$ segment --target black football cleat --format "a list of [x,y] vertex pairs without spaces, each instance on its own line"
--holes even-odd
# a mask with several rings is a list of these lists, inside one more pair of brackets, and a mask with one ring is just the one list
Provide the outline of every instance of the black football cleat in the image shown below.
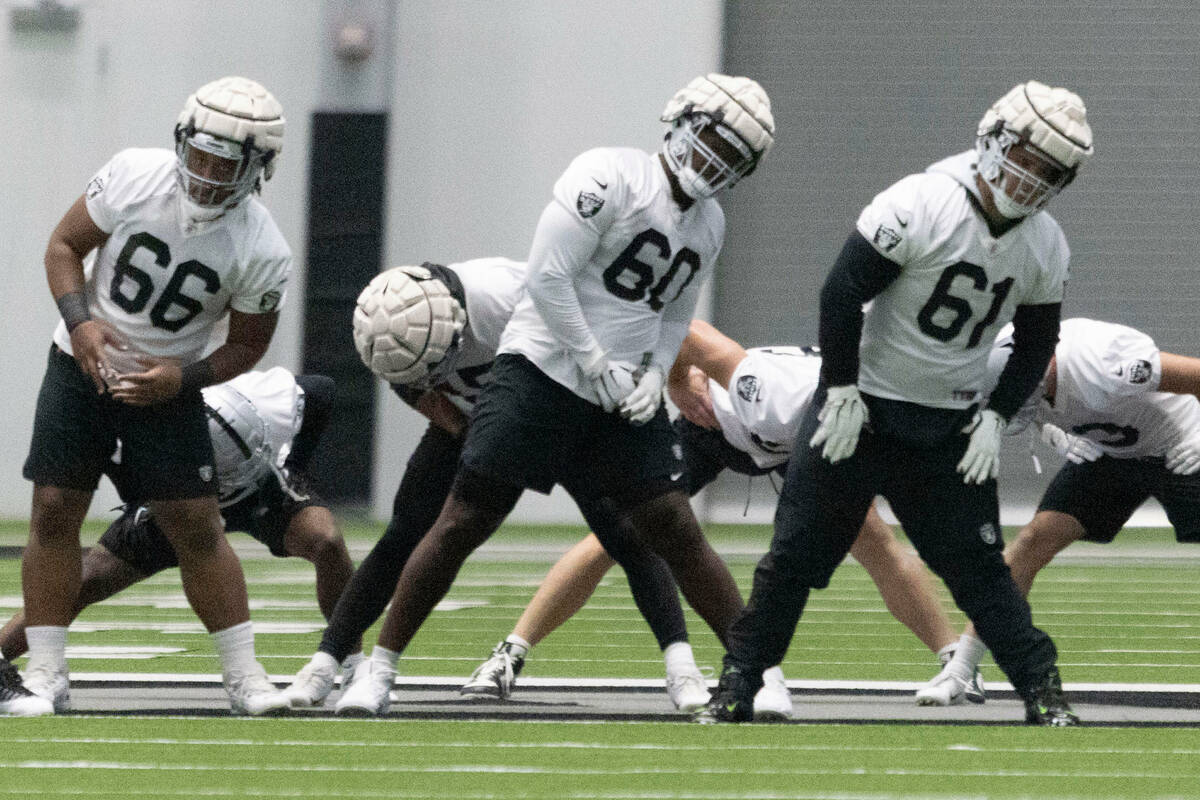
[[1080,726],[1079,717],[1072,711],[1064,695],[1058,668],[1052,668],[1032,691],[1024,696],[1026,712],[1026,723],[1034,725],[1057,727]]
[[708,705],[696,714],[694,721],[703,724],[753,722],[754,718],[754,698],[761,684],[761,673],[757,673],[759,682],[752,681],[751,676],[734,666],[726,666],[723,670],[716,688]]

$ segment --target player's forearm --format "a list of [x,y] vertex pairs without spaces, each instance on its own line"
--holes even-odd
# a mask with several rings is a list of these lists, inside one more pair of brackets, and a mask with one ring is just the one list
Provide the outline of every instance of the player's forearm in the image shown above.
[[1159,391],[1183,394],[1190,394],[1200,397],[1200,359],[1165,352],[1161,352],[1161,380],[1159,386]]
[[536,230],[530,254],[527,287],[530,297],[543,320],[557,340],[575,355],[582,356],[597,349],[599,344],[587,323],[574,284],[574,275],[586,265],[598,243],[598,237],[580,226],[556,203],[551,203],[544,211]]
[[48,284],[52,295],[56,300],[66,294],[73,292],[83,292],[85,283],[83,263],[81,257],[73,251],[65,241],[52,239],[47,248],[44,260]]
[[863,321],[862,305],[881,292],[899,275],[900,267],[882,256],[856,230],[847,240],[822,289],[820,303],[819,341],[823,360],[822,374],[826,384],[831,387],[857,383],[859,368],[859,350]]
[[1059,303],[1027,305],[1018,306],[1014,316],[1013,350],[988,401],[988,406],[1007,420],[1012,418],[1043,378],[1057,343],[1061,308]]

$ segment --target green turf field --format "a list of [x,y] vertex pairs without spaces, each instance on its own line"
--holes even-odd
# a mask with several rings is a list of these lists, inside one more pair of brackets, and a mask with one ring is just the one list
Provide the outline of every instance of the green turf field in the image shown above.
[[[0,797],[629,798],[859,798],[1197,797],[1196,730],[1109,728],[1050,731],[1013,726],[821,725],[704,727],[681,723],[474,722],[425,720],[245,719],[79,716],[0,720]],[[1200,684],[1200,551],[1173,543],[1166,531],[1130,531],[1109,548],[1082,547],[1042,573],[1031,596],[1037,623],[1055,637],[1066,682]],[[401,659],[401,675],[464,677],[509,630],[548,567],[582,530],[508,527],[467,564],[454,588]],[[814,594],[783,668],[789,679],[926,680],[936,670],[933,656],[888,614],[865,572],[851,562],[838,571],[829,590]],[[72,672],[216,673],[220,670],[208,638],[184,601],[174,571],[154,578],[84,613],[69,637]],[[662,679],[662,660],[619,571],[613,571],[584,611],[535,649],[522,676]],[[293,673],[315,649],[322,624],[313,593],[311,568],[303,561],[271,559],[245,536],[235,535],[248,576],[260,658],[273,676]],[[747,590],[757,547],[769,534],[764,528],[714,528],[712,537]],[[0,559],[0,613],[8,615],[21,600],[17,547],[24,541],[23,525],[0,527],[9,558]],[[691,611],[687,614],[698,662],[717,668],[722,649]],[[361,523],[346,526],[358,558],[380,527]],[[983,669],[989,682],[1004,678],[989,661]]]

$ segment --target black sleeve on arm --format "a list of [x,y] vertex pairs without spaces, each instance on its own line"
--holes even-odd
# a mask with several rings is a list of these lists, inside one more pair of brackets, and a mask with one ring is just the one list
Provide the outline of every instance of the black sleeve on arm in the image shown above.
[[305,393],[304,413],[300,428],[293,440],[291,451],[287,460],[288,465],[305,471],[331,416],[336,389],[333,379],[323,375],[301,375],[296,378],[296,382]]
[[819,342],[823,361],[822,374],[827,386],[851,385],[857,381],[859,366],[859,347],[863,320],[862,305],[877,295],[899,276],[900,266],[882,255],[856,230],[847,240],[824,284],[820,300]]
[[1041,381],[1057,344],[1061,309],[1061,303],[1026,305],[1018,306],[1014,315],[1013,350],[988,401],[988,406],[1008,421],[1015,414]]

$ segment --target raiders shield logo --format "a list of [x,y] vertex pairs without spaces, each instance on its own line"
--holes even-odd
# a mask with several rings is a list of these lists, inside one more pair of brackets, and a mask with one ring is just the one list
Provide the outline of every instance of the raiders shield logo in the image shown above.
[[1128,379],[1131,384],[1143,384],[1149,381],[1152,375],[1152,366],[1150,362],[1146,360],[1139,359],[1130,365]]
[[208,465],[199,466],[198,473],[201,480],[206,483],[212,480],[214,471],[212,466]]
[[736,386],[736,390],[739,397],[746,402],[755,402],[758,398],[759,386],[759,382],[756,376],[748,375],[744,375],[738,379]]
[[85,192],[87,198],[92,199],[102,192],[104,188],[104,179],[100,176],[96,176],[91,179],[87,185]]
[[874,243],[880,246],[886,251],[891,251],[902,241],[902,237],[894,230],[884,225],[880,225],[875,232],[873,239]]
[[595,215],[604,206],[604,199],[595,194],[585,191],[581,191],[578,196],[576,202],[577,210],[582,218],[589,218]]
[[264,293],[260,299],[260,310],[263,312],[269,312],[276,309],[281,299],[281,292],[272,290]]

